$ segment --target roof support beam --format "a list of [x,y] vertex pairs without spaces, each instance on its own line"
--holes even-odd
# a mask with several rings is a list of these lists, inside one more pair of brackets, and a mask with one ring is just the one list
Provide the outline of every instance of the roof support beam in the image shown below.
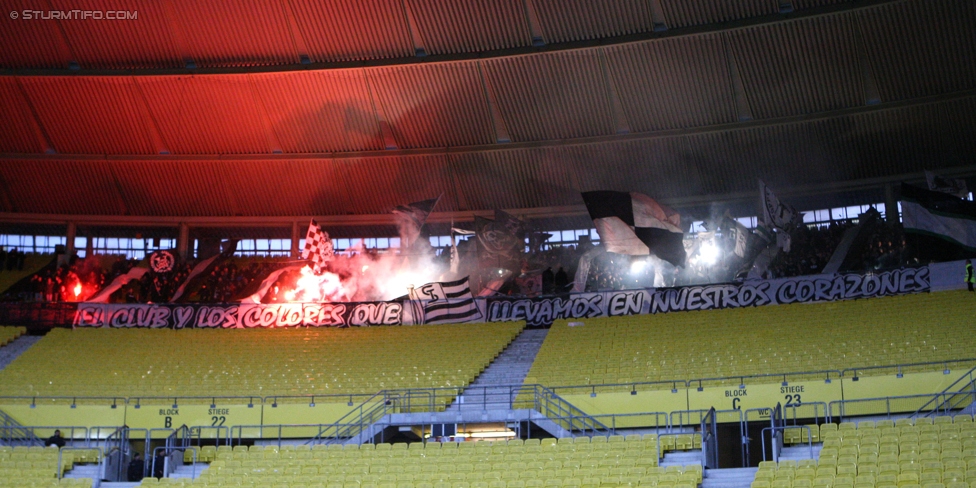
[[477,64],[478,72],[486,102],[493,125],[496,136],[496,142],[501,143],[511,143],[511,137],[504,120],[497,106],[497,102],[493,88],[484,73],[484,68],[483,64],[480,60]]
[[45,154],[54,154],[55,150],[49,137],[41,122],[34,105],[24,89],[18,78],[17,83],[18,90],[31,112],[30,123],[39,144]]
[[410,38],[414,45],[415,55],[420,58],[428,56],[424,45],[423,40],[420,35],[416,21],[407,1],[408,0],[401,0],[401,6],[403,10]]
[[620,100],[612,74],[609,67],[609,63],[606,58],[606,52],[603,50],[599,50],[598,55],[605,86],[607,99],[615,131],[618,134],[629,134],[631,130]]
[[753,120],[753,116],[742,79],[736,62],[735,55],[729,36],[725,33],[722,37],[724,49],[728,66],[730,80],[733,91],[734,103],[736,110],[738,120],[743,122]]
[[523,9],[527,24],[529,27],[532,40],[532,45],[536,47],[542,47],[546,45],[546,41],[534,6],[531,0],[522,0]]
[[660,0],[648,0],[649,7],[651,14],[653,25],[653,30],[656,32],[661,32],[669,30],[667,19],[662,6]]
[[860,23],[860,17],[856,13],[852,17],[852,23],[854,43],[859,65],[861,70],[861,75],[863,94],[866,105],[872,105],[879,104],[882,102],[876,79],[867,53],[862,30]]

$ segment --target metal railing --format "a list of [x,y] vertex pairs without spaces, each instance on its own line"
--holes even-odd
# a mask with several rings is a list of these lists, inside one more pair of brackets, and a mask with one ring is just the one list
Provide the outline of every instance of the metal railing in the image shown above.
[[103,448],[92,448],[86,447],[82,448],[74,447],[64,447],[59,449],[58,456],[58,460],[56,478],[61,479],[63,475],[64,452],[79,451],[87,452],[93,449],[97,450],[98,454],[99,465],[103,467],[105,458]]
[[718,437],[716,415],[716,411],[713,406],[701,421],[702,449],[702,453],[703,467],[709,469],[719,469]]
[[[243,445],[246,439],[276,439],[280,449],[284,440],[291,438],[311,438],[326,429],[334,426],[336,424],[320,424],[273,424],[251,425],[237,425],[229,427],[227,445]],[[305,444],[312,444],[311,439]]]
[[[928,415],[933,415],[941,411],[947,412],[955,409],[958,404],[953,401],[957,396],[961,396],[963,401],[968,400],[971,404],[976,398],[976,387],[976,378],[974,374],[976,367],[973,367],[942,391],[941,395],[949,394],[955,388],[955,392],[942,402],[929,409]],[[917,417],[924,410],[934,403],[938,402],[939,396],[933,396],[931,400],[918,408],[912,416]]]
[[[831,419],[835,421],[866,414],[891,416],[892,414],[917,412],[921,413],[946,414],[951,412],[938,408],[939,405],[945,405],[954,397],[962,394],[958,392],[955,393],[945,393],[910,395],[862,399],[840,400],[830,402],[828,406]],[[865,408],[863,412],[858,410],[857,405],[871,405]],[[976,391],[965,394],[968,398],[976,395]],[[929,409],[923,409],[922,405],[930,405]]]
[[[611,435],[616,434],[617,429],[635,428],[636,427],[653,429],[657,432],[670,429],[670,417],[669,413],[663,412],[645,412],[641,413],[613,414],[602,414],[592,415],[590,416],[608,427]],[[632,419],[641,419],[636,422],[626,422]],[[622,423],[627,425],[617,425]]]
[[911,369],[935,366],[941,366],[943,371],[947,374],[951,371],[949,366],[965,363],[976,363],[976,359],[971,358],[967,359],[962,359],[922,362],[901,364],[897,365],[848,368],[841,370],[843,377],[860,378],[858,372],[874,371],[888,371],[895,374],[904,374],[906,369]]
[[120,403],[124,405],[127,403],[126,397],[102,396],[64,395],[53,395],[49,396],[41,395],[21,395],[17,396],[0,396],[0,402],[15,404],[20,403],[29,403],[30,408],[37,408],[38,402],[45,403],[68,405],[72,408],[76,408],[79,402],[96,402],[108,405],[112,408],[116,408]]
[[26,440],[29,446],[38,445],[43,445],[41,441],[30,431],[4,412],[0,410],[0,419],[3,433],[0,438],[11,446],[14,438]]
[[[420,388],[408,389],[388,389],[372,394],[277,395],[264,397],[251,395],[183,396],[139,396],[123,397],[101,396],[52,396],[48,395],[0,396],[0,404],[7,402],[28,402],[33,406],[46,402],[70,402],[73,406],[80,402],[102,401],[116,407],[120,404],[140,408],[143,403],[163,402],[177,406],[181,403],[201,403],[213,405],[231,403],[246,405],[253,408],[257,402],[274,404],[280,401],[301,399],[310,403],[348,403],[351,407],[381,393],[401,392],[403,411],[432,411],[441,406],[448,406],[462,395],[466,404],[477,403],[480,395],[483,405],[488,406],[509,404],[514,405],[519,402],[518,395],[511,394],[531,385],[504,385],[472,388],[464,384],[453,387]],[[893,373],[901,372],[907,369],[940,366],[946,368],[950,365],[965,363],[976,363],[976,358],[929,362],[907,363],[888,366],[872,366],[841,369],[801,371],[719,377],[664,380],[659,381],[545,386],[556,395],[587,394],[595,395],[608,390],[630,391],[634,393],[647,390],[689,388],[697,386],[706,386],[710,383],[727,383],[746,384],[747,380],[774,379],[787,381],[801,377],[821,377],[826,381],[844,378],[858,378],[864,372],[889,371]],[[509,401],[501,402],[492,399],[502,394],[505,389],[509,389]],[[0,421],[7,416],[0,412]]]
[[572,433],[576,432],[591,437],[597,435],[610,435],[610,430],[606,425],[584,412],[556,394],[552,390],[540,385],[530,385],[534,394],[536,410],[544,415],[561,427]]
[[88,428],[81,426],[19,426],[11,427],[4,426],[0,427],[0,442],[10,445],[44,446],[48,438],[52,437],[55,431],[61,431],[67,447],[76,447],[76,444],[80,442],[86,447],[90,445],[89,434]]
[[766,461],[766,432],[770,433],[771,442],[773,442],[773,461],[779,462],[780,448],[778,445],[779,441],[778,435],[785,434],[786,429],[806,429],[807,433],[807,442],[809,449],[809,455],[811,459],[815,459],[815,454],[812,442],[810,426],[790,426],[786,427],[780,426],[775,427],[765,427],[762,431],[761,436],[763,455],[763,461]]
[[[218,447],[222,440],[225,445],[230,443],[230,426],[218,426],[206,425],[204,426],[193,426],[189,427],[189,436],[191,440],[191,445],[202,446],[204,439],[213,440]],[[210,435],[205,436],[204,432],[214,431],[214,435],[210,436]]]
[[812,418],[816,424],[825,423],[830,423],[831,419],[827,402],[804,402],[800,404],[790,404],[783,407],[783,420],[787,425],[792,420],[792,425],[796,425],[798,419],[808,419]]
[[369,398],[332,424],[325,426],[307,444],[325,444],[339,443],[344,440],[358,435],[371,425],[378,421],[389,412],[393,412],[397,410],[393,404],[393,400],[389,398],[384,390]]
[[[264,401],[261,396],[238,395],[238,396],[229,395],[227,396],[142,396],[128,397],[123,400],[126,405],[135,404],[131,407],[138,409],[145,403],[151,405],[172,405],[172,408],[178,408],[181,402],[197,405],[203,404],[204,405],[209,404],[211,408],[216,408],[219,399],[222,404],[237,404],[246,405],[250,408],[254,408],[255,404],[254,400]],[[241,402],[233,402],[233,400],[241,400]],[[243,400],[247,400],[246,404]]]

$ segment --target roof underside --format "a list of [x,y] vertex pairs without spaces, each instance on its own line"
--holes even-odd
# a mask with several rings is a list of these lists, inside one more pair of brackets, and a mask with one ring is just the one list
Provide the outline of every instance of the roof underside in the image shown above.
[[218,0],[203,2],[196,0],[51,0],[42,4],[31,0],[3,0],[3,12],[84,10],[122,12],[134,20],[112,21],[2,19],[4,35],[0,40],[0,68],[66,68],[76,63],[80,68],[111,69],[183,68],[190,62],[200,67],[281,66],[297,64],[400,59],[415,57],[419,49],[428,56],[474,53],[607,38],[700,26],[780,14],[784,4],[799,12],[855,2],[848,0],[619,0],[604,2],[584,0]]
[[[139,11],[139,21],[3,21],[0,68],[82,68],[78,75],[9,73],[0,77],[0,213],[160,216],[283,216],[381,214],[398,204],[444,194],[438,212],[580,205],[579,191],[637,190],[667,201],[699,196],[717,199],[754,190],[757,177],[781,188],[888,177],[930,169],[976,166],[976,5],[968,0],[921,0],[878,2],[865,7],[609,45],[451,61],[348,68],[221,74],[153,74],[151,69],[181,67],[190,59],[199,66],[296,65],[304,56],[313,62],[405,58],[422,48],[426,54],[474,53],[532,45],[535,38],[552,44],[654,31],[655,24],[674,29],[777,14],[783,1],[667,0],[620,1],[599,10],[586,0],[464,1],[428,0],[333,2],[157,2],[129,0],[112,3],[113,9]],[[792,0],[797,11],[854,1]],[[86,69],[139,69],[132,74],[84,75]],[[71,8],[101,9],[102,1],[70,2]],[[26,2],[6,1],[7,10],[30,8]],[[67,2],[51,1],[53,9],[69,8]]]

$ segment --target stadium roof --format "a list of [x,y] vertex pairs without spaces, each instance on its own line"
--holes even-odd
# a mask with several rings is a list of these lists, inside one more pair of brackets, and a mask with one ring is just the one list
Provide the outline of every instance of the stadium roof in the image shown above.
[[[468,1],[420,0],[219,2],[215,1],[49,2],[54,9],[115,9],[139,13],[128,21],[2,19],[0,42],[0,220],[43,220],[42,215],[98,215],[186,217],[383,215],[394,205],[444,194],[437,211],[548,208],[553,216],[581,213],[580,190],[633,190],[679,205],[749,197],[759,176],[782,188],[857,188],[936,168],[961,176],[976,173],[976,6],[969,0],[844,1],[834,0],[645,0],[602,2],[554,0]],[[34,8],[28,1],[5,1],[3,9],[18,12]]]

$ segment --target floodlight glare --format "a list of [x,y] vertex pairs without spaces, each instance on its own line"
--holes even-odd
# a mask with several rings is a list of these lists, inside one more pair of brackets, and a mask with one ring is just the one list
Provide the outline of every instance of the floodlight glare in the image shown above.
[[699,254],[701,262],[706,265],[710,265],[714,264],[717,260],[719,256],[719,250],[711,241],[706,243],[702,244],[699,250]]

